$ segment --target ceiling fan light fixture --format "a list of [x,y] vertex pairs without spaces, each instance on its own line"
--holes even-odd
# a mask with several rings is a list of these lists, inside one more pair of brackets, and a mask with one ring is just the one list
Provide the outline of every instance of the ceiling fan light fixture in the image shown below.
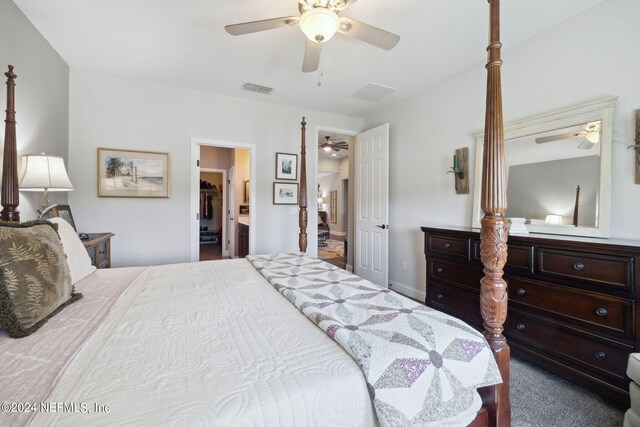
[[332,150],[331,146],[325,145],[323,148],[324,151],[326,152],[330,152]]
[[336,33],[340,25],[340,19],[336,13],[322,7],[318,7],[309,10],[302,15],[299,22],[300,27],[304,34],[312,41],[318,43],[323,43],[331,39]]

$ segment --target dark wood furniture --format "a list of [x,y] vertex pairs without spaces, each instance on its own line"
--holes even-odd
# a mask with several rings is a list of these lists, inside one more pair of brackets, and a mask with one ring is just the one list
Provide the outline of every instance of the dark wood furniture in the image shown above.
[[111,260],[110,239],[115,235],[112,233],[88,233],[89,239],[82,241],[91,259],[92,265],[99,269],[104,268],[111,268]]
[[317,235],[318,241],[318,247],[327,247],[326,239],[327,241],[330,237],[330,229],[329,225],[327,221],[327,212],[323,211],[318,211],[320,221],[318,223],[318,231]]
[[249,226],[245,224],[238,222],[239,246],[239,257],[243,258],[249,255]]
[[[640,347],[639,320],[635,310],[640,297],[640,274],[636,274],[636,267],[640,261],[640,242],[587,238],[578,238],[533,234],[529,236],[510,236],[508,257],[504,277],[510,288],[511,302],[508,312],[505,333],[515,354],[629,407],[628,380],[625,373],[627,356]],[[475,309],[479,302],[479,282],[483,275],[480,254],[479,232],[468,228],[444,228],[422,227],[424,233],[427,277],[427,305],[458,317],[481,329],[483,319]]]

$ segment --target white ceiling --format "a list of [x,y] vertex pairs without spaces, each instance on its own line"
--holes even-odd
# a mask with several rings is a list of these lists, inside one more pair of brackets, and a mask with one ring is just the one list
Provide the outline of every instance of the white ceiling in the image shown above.
[[[488,8],[486,0],[360,0],[343,15],[400,34],[400,43],[390,52],[338,34],[323,47],[321,62],[322,78],[319,72],[306,74],[301,72],[306,36],[297,28],[287,28],[235,37],[223,31],[226,24],[286,16],[298,16],[297,0],[121,0],[99,1],[75,0],[13,0],[71,67],[120,75],[206,91],[359,117],[371,110],[407,97],[473,65],[485,60]],[[605,0],[513,0],[502,2],[503,42],[507,48],[571,17]],[[375,104],[348,97],[369,82],[396,88],[396,93]],[[276,89],[268,96],[241,91],[242,82],[258,83]]]

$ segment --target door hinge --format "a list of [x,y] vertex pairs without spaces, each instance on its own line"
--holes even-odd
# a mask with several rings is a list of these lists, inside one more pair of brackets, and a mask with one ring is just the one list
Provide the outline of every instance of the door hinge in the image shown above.
[[227,181],[228,181],[228,184],[232,183],[231,182],[229,178]]
[[228,239],[227,244],[230,245],[230,240],[229,241]]
[[200,160],[197,160],[197,167],[201,166],[200,165]]
[[200,218],[200,217],[199,213],[196,213],[196,219],[199,220]]

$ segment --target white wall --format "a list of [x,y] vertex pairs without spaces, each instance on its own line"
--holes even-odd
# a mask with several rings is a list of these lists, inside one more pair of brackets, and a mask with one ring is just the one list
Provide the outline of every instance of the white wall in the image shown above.
[[[640,87],[638,83],[640,26],[637,22],[640,11],[640,0],[610,0],[503,52],[503,90],[505,121],[513,121],[608,95],[619,95],[614,121],[611,236],[640,240],[640,227],[637,216],[640,205],[640,186],[634,184],[634,153],[626,148],[634,139],[634,110],[640,109]],[[446,174],[454,148],[470,147],[471,159],[475,156],[473,132],[482,129],[484,123],[486,72],[482,63],[385,111],[374,113],[365,118],[366,129],[389,121],[391,134],[390,185],[390,277],[395,289],[420,298],[424,298],[425,266],[421,225],[471,225],[472,195],[455,195],[453,176]],[[401,261],[408,261],[408,271],[401,271]],[[503,34],[503,39],[507,40],[510,34]]]
[[[145,265],[189,261],[189,227],[192,216],[190,210],[190,163],[191,137],[256,144],[257,158],[256,182],[251,184],[257,191],[255,210],[257,229],[255,248],[258,253],[297,250],[298,228],[297,214],[290,215],[290,206],[276,206],[272,204],[272,184],[275,179],[275,152],[298,153],[300,148],[300,122],[303,115],[307,118],[307,141],[314,141],[316,126],[361,130],[364,120],[258,102],[108,75],[72,69],[70,88],[70,176],[77,190],[69,196],[78,228],[88,232],[110,231],[116,234],[112,241],[112,260],[114,266]],[[170,152],[171,197],[167,199],[137,199],[97,198],[96,163],[97,147],[122,148]],[[317,211],[315,167],[317,150],[307,149],[309,212]],[[317,254],[317,234],[310,231],[308,253]]]
[[[17,75],[15,92],[16,120],[16,136],[18,156],[29,154],[38,154],[43,151],[49,154],[63,156],[68,167],[69,107],[69,67],[64,61],[11,0],[0,0],[0,75],[2,82],[0,86],[0,101],[2,116],[0,135],[0,172],[2,168],[2,153],[4,145],[4,122],[6,103],[6,90],[4,73],[8,71],[7,65],[11,64],[15,67],[14,71]],[[42,193],[21,193],[19,210],[23,221],[36,218],[37,214],[35,210],[42,203]],[[50,202],[66,204],[67,200],[67,193],[50,193]]]

